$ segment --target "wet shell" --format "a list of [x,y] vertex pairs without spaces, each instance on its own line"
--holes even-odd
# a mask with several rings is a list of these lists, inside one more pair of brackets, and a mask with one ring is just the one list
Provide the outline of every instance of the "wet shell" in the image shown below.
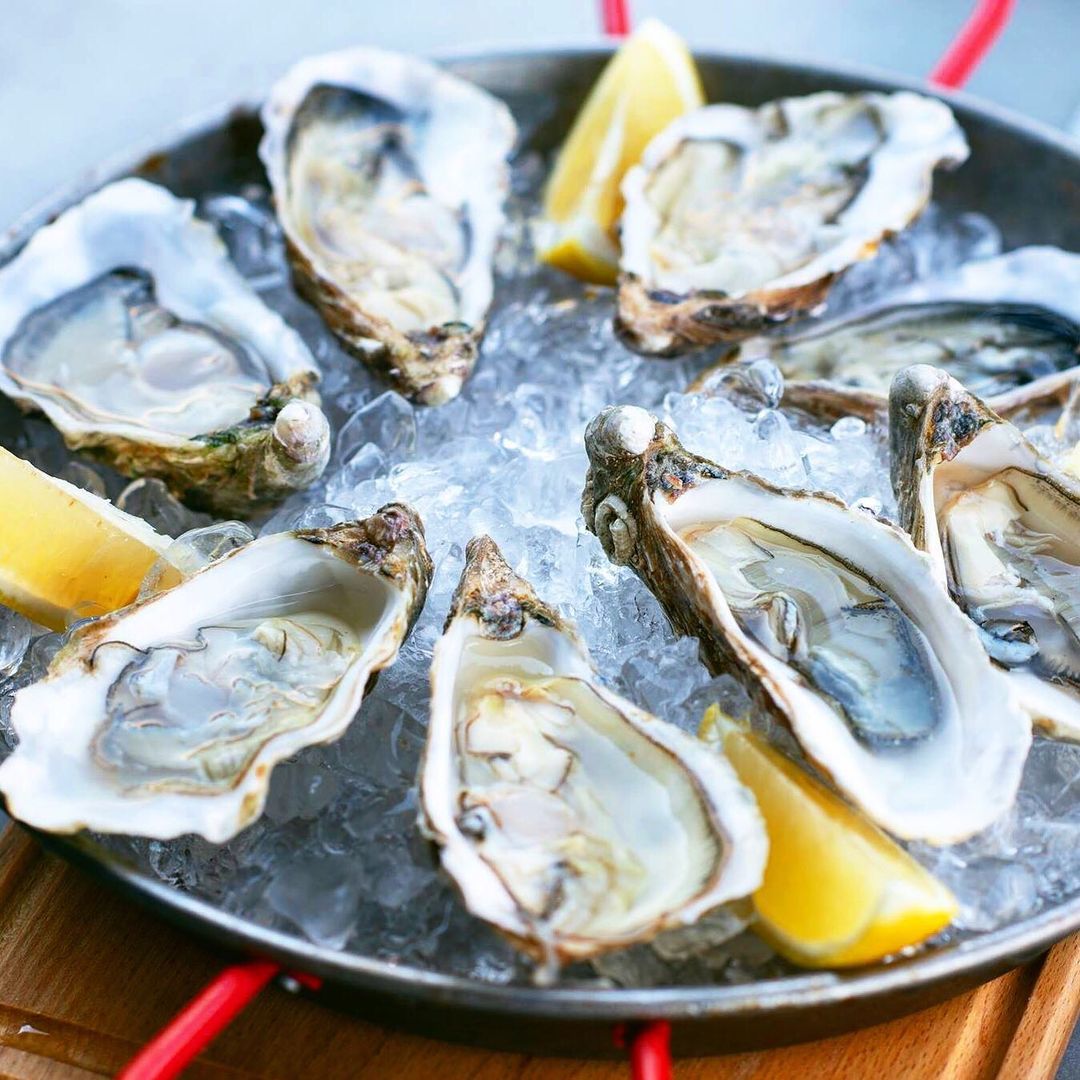
[[693,390],[709,393],[722,381],[728,364],[770,359],[784,376],[784,405],[829,421],[851,414],[872,422],[886,419],[889,385],[898,371],[915,363],[927,363],[946,370],[1003,417],[1028,411],[1069,391],[1080,373],[1080,256],[1047,247],[1029,247],[998,257],[968,263],[953,274],[922,281],[894,292],[875,305],[779,335],[756,338],[733,349],[696,381]]
[[481,89],[415,57],[364,47],[303,59],[274,86],[262,112],[265,133],[259,152],[269,175],[297,287],[317,308],[342,345],[403,394],[420,404],[439,405],[455,397],[473,369],[492,294],[492,259],[504,217],[503,204],[508,182],[507,156],[515,139],[515,126],[506,107]]
[[899,837],[949,843],[974,834],[999,817],[1013,802],[1030,742],[1030,727],[1003,676],[990,665],[973,630],[903,532],[828,495],[775,488],[750,474],[731,472],[684,450],[670,430],[639,408],[607,409],[592,421],[585,437],[591,465],[583,498],[584,519],[614,562],[629,565],[656,596],[677,631],[700,638],[702,658],[713,673],[729,672],[741,680],[760,706],[791,728],[807,756],[874,820]]
[[44,678],[17,693],[11,716],[18,747],[0,766],[0,790],[12,815],[30,825],[57,833],[85,828],[161,838],[196,832],[214,842],[225,841],[261,815],[273,767],[306,746],[336,740],[352,722],[370,680],[394,660],[423,603],[432,572],[419,518],[407,507],[392,503],[367,519],[328,528],[269,535],[231,553],[175,587],[79,627],[56,656]]
[[86,452],[129,476],[158,477],[187,504],[223,515],[245,515],[313,483],[329,458],[330,428],[318,405],[316,364],[297,333],[261,301],[236,270],[211,225],[194,218],[194,204],[145,181],[130,179],[108,185],[39,230],[0,274],[0,390],[25,409],[43,411],[71,448]]
[[941,165],[957,165],[967,158],[967,143],[950,110],[941,102],[907,92],[845,95],[828,91],[801,98],[788,98],[752,109],[729,105],[713,105],[681,116],[649,144],[639,165],[628,172],[622,187],[627,206],[620,222],[622,253],[616,328],[631,349],[667,357],[720,342],[742,340],[778,323],[806,315],[820,306],[835,279],[854,263],[872,256],[882,239],[905,228],[924,209],[930,197],[934,170]]
[[491,538],[480,537],[469,544],[466,566],[433,660],[431,718],[420,782],[423,830],[439,845],[442,865],[458,887],[469,910],[511,938],[521,948],[550,963],[581,959],[650,938],[665,928],[688,924],[724,901],[750,894],[761,881],[768,842],[755,804],[725,760],[682,731],[639,710],[600,684],[577,634],[506,564]]
[[1080,482],[1045,458],[1015,427],[939,369],[917,365],[896,375],[890,397],[890,440],[892,477],[903,524],[919,547],[929,554],[934,572],[978,626],[986,649],[1007,671],[1032,719],[1058,737],[1080,739],[1080,610],[1076,602],[1080,580]]

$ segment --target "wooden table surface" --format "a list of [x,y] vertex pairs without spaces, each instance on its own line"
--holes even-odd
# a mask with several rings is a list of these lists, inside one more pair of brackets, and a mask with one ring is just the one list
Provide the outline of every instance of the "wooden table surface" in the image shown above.
[[[222,967],[220,955],[42,851],[21,831],[11,827],[0,836],[0,1076],[34,1080],[60,1080],[111,1075]],[[1056,947],[1047,957],[933,1009],[846,1036],[780,1050],[677,1062],[675,1080],[778,1080],[793,1077],[972,1080],[999,1076],[1027,1080],[1054,1076],[1080,1009],[1080,934]],[[186,1074],[191,1077],[351,1078],[409,1080],[614,1080],[628,1075],[625,1064],[535,1058],[456,1047],[384,1030],[274,988],[267,989]]]

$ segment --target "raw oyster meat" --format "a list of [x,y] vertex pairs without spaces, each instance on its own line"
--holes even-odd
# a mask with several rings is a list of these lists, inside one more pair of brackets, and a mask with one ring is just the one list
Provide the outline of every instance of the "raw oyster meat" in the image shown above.
[[223,515],[245,515],[315,481],[329,458],[330,428],[318,405],[316,364],[299,336],[257,297],[232,264],[212,226],[193,217],[194,204],[144,180],[126,179],[106,186],[38,231],[16,257],[0,270],[0,389],[22,407],[43,412],[73,449],[85,451],[127,475],[160,477],[187,504]]
[[436,406],[454,398],[473,369],[492,294],[492,259],[504,217],[503,203],[508,183],[507,157],[517,133],[508,109],[486,92],[415,57],[359,47],[298,62],[274,87],[262,112],[265,133],[259,152],[269,175],[298,290],[319,308],[326,322],[346,348],[415,402]]
[[730,362],[770,359],[785,376],[785,404],[831,420],[852,413],[870,421],[885,416],[890,382],[900,369],[920,362],[944,369],[1003,416],[1017,411],[1029,403],[1076,383],[1080,358],[1080,256],[1049,247],[1032,247],[967,264],[954,274],[919,282],[892,294],[872,308],[818,323],[789,334],[755,338],[732,350],[695,387],[706,392]]
[[1080,481],[1055,467],[1015,428],[941,370],[919,364],[898,374],[890,395],[890,436],[893,482],[903,523],[919,546],[929,554],[935,572],[976,625],[989,655],[1006,670],[1030,716],[1056,736],[1080,739]]
[[791,728],[807,756],[874,820],[897,836],[947,844],[975,834],[1000,816],[1013,802],[1031,738],[1029,724],[1003,674],[990,664],[975,632],[902,531],[829,495],[779,489],[747,473],[731,472],[684,450],[670,430],[642,409],[626,406],[607,409],[592,421],[585,436],[591,465],[583,498],[584,519],[615,563],[630,565],[661,603],[676,630],[700,638],[702,658],[713,673],[730,672],[742,681],[758,704]]
[[584,647],[571,627],[508,567],[491,538],[481,536],[469,543],[466,566],[433,660],[430,726],[421,775],[422,828],[440,847],[443,867],[459,887],[469,910],[510,937],[519,947],[552,964],[590,956],[650,938],[663,929],[690,923],[725,901],[750,894],[761,882],[767,849],[763,825],[751,795],[739,783],[729,765],[688,734],[635,708],[598,682]]
[[50,664],[46,677],[17,693],[11,717],[19,745],[0,767],[0,788],[12,816],[49,831],[70,832],[83,828],[164,838],[192,832],[221,843],[260,816],[274,765],[306,746],[338,739],[353,719],[370,679],[393,661],[422,606],[432,571],[420,520],[408,506],[389,504],[367,519],[326,528],[270,535],[237,549],[175,587],[79,627]]
[[871,257],[882,239],[905,228],[925,207],[930,198],[933,172],[940,165],[958,165],[968,157],[967,143],[948,106],[910,92],[846,94],[823,92],[800,98],[787,98],[752,109],[727,104],[704,107],[678,118],[649,144],[639,165],[629,171],[622,185],[626,206],[620,223],[622,251],[616,327],[630,348],[667,357],[718,342],[739,340],[820,307],[834,279],[855,262]]

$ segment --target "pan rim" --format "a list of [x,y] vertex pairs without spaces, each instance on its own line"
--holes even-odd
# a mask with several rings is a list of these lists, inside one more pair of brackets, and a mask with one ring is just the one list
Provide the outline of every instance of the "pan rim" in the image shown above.
[[[494,984],[317,946],[298,935],[268,929],[158,880],[84,836],[46,835],[22,825],[46,848],[193,931],[240,952],[270,956],[287,967],[326,977],[331,981],[418,1004],[437,1004],[509,1016],[611,1023],[647,1019],[702,1021],[784,1011],[808,1011],[966,980],[969,985],[1002,972],[1080,928],[1080,895],[1014,924],[891,964],[845,972],[811,972],[744,984],[636,989],[608,989]],[[696,57],[712,65],[749,64],[805,74],[823,83],[838,79],[887,90],[904,89],[940,97],[959,111],[1004,127],[1073,160],[1080,182],[1080,143],[1046,124],[962,92],[940,90],[919,80],[860,65],[825,65],[776,56],[709,49],[694,52]],[[71,183],[33,205],[0,235],[0,263],[6,262],[40,225],[102,184],[138,169],[149,157],[257,109],[256,102],[242,100],[205,109],[143,145],[115,154]],[[554,42],[479,48],[439,50],[432,57],[453,66],[573,57],[599,60],[612,51],[611,45]]]
[[336,982],[418,1003],[439,1003],[510,1016],[614,1022],[646,1019],[695,1020],[734,1018],[752,1012],[816,1008],[944,983],[971,974],[973,967],[988,972],[988,978],[1046,950],[1050,945],[1080,928],[1080,895],[1020,922],[974,936],[931,952],[864,969],[817,971],[742,984],[608,989],[489,983],[322,947],[293,934],[271,929],[221,910],[210,902],[156,880],[88,838],[51,835],[20,825],[45,847],[174,920],[243,953],[273,958],[287,970],[297,970]]

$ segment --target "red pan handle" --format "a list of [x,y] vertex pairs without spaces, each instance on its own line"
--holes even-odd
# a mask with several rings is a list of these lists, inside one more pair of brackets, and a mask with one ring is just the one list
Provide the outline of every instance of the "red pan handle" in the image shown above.
[[[208,1046],[281,970],[273,961],[254,960],[226,967],[144,1046],[118,1075],[118,1080],[173,1080]],[[620,1024],[615,1033],[616,1044],[628,1051],[632,1080],[671,1080],[670,1025],[667,1021],[653,1021],[630,1030]],[[322,981],[316,977],[293,972],[291,977],[311,989],[319,989]]]
[[628,0],[600,0],[602,25],[604,33],[609,36],[618,37],[624,37],[630,33],[631,23]]
[[654,1021],[644,1025],[632,1035],[629,1041],[629,1052],[631,1076],[632,1080],[671,1080],[672,1070],[670,1047],[670,1024],[666,1021]]
[[[277,964],[266,960],[253,960],[225,968],[163,1028],[139,1052],[120,1073],[118,1080],[168,1080],[179,1075],[256,996],[281,969]],[[312,976],[293,974],[294,979],[312,989],[318,989],[322,981]]]
[[930,80],[935,85],[950,88],[957,88],[963,86],[991,48],[1013,13],[1016,0],[979,0],[972,14],[931,73]]

